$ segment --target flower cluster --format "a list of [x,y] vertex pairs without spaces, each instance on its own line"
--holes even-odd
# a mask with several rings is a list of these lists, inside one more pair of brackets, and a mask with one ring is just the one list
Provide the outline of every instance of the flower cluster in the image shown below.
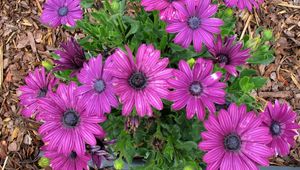
[[207,131],[201,133],[203,141],[198,144],[200,150],[208,151],[207,152],[202,159],[208,164],[207,169],[211,170],[216,169],[258,169],[258,166],[268,166],[269,162],[268,159],[275,154],[283,156],[287,155],[289,152],[290,146],[294,144],[294,136],[298,134],[296,131],[300,126],[294,122],[296,115],[287,104],[280,105],[276,99],[274,108],[270,102],[264,112],[259,114],[259,117],[253,112],[247,112],[246,105],[238,106],[234,103],[229,106],[228,110],[221,110],[217,116],[212,115],[203,123]]
[[[269,157],[275,154],[285,155],[289,153],[289,149],[294,143],[293,137],[298,133],[294,130],[300,127],[295,123],[296,113],[291,110],[287,104],[280,105],[276,100],[274,108],[270,102],[265,111],[258,116],[253,112],[247,112],[246,105],[238,106],[234,103],[229,106],[228,110],[222,110],[215,116],[216,109],[215,104],[225,104],[225,83],[220,81],[223,73],[219,72],[212,73],[213,67],[213,61],[199,58],[192,68],[183,60],[178,63],[179,69],[166,68],[168,64],[168,58],[160,58],[160,51],[156,50],[153,45],[142,44],[138,50],[135,58],[127,46],[127,53],[118,48],[102,65],[102,55],[90,59],[83,67],[77,75],[79,80],[82,85],[78,87],[74,82],[67,85],[58,82],[49,74],[47,76],[44,69],[36,70],[26,78],[27,85],[19,88],[23,93],[20,97],[24,109],[23,114],[29,117],[31,112],[44,122],[39,131],[45,144],[45,155],[50,158],[54,169],[61,166],[68,167],[85,167],[90,156],[85,147],[85,143],[92,147],[96,145],[96,138],[103,138],[105,134],[104,130],[97,124],[106,121],[105,113],[111,113],[111,106],[116,108],[119,104],[115,95],[119,96],[119,100],[122,105],[122,115],[130,116],[134,107],[140,117],[153,116],[153,108],[159,110],[163,109],[162,99],[173,101],[172,109],[179,110],[186,106],[186,116],[189,120],[196,115],[199,120],[204,120],[206,115],[205,107],[210,113],[203,126],[209,131],[201,133],[203,141],[198,144],[200,149],[208,152],[203,159],[208,165],[208,169],[232,169],[234,165],[242,168],[257,169],[258,165],[267,166]],[[66,160],[64,165],[59,165],[61,160]],[[59,85],[56,89],[55,83]]]
[[[270,157],[274,155],[287,155],[291,147],[295,144],[294,137],[298,134],[296,130],[300,127],[295,121],[297,115],[286,103],[281,104],[276,100],[274,105],[270,102],[261,114],[254,111],[247,111],[246,105],[238,105],[233,102],[225,109],[217,110],[216,106],[227,104],[226,93],[227,82],[230,76],[239,77],[236,66],[242,66],[250,56],[250,49],[243,49],[243,44],[236,41],[235,36],[222,38],[220,28],[223,24],[222,19],[212,18],[219,8],[208,0],[142,0],[141,5],[145,7],[145,11],[160,10],[160,19],[167,23],[166,32],[171,33],[177,33],[174,42],[187,49],[192,43],[196,52],[201,52],[203,44],[207,48],[212,58],[199,57],[194,63],[189,63],[184,60],[178,61],[178,68],[171,68],[169,58],[162,57],[161,51],[156,49],[153,44],[141,44],[134,54],[127,45],[125,49],[118,48],[109,56],[99,55],[88,59],[84,50],[73,37],[66,43],[61,43],[61,49],[53,52],[61,57],[53,62],[57,65],[52,71],[59,71],[71,70],[70,77],[77,81],[61,82],[54,76],[51,70],[48,74],[44,68],[37,68],[25,78],[26,85],[20,87],[20,103],[23,107],[22,114],[26,117],[32,117],[43,123],[39,129],[39,133],[45,145],[41,148],[50,160],[53,169],[88,169],[88,161],[92,160],[93,165],[100,168],[102,159],[112,159],[105,146],[116,142],[103,142],[107,132],[99,124],[107,120],[106,116],[121,105],[119,113],[128,119],[124,127],[129,131],[137,132],[141,118],[155,117],[155,113],[169,106],[170,110],[185,112],[184,116],[189,120],[195,117],[200,121],[204,122],[205,131],[201,133],[202,141],[198,144],[199,149],[206,152],[203,158],[208,170],[247,169],[258,169],[258,166],[268,166]],[[54,27],[64,24],[74,26],[77,19],[81,19],[83,14],[80,5],[80,0],[46,0],[41,20],[45,24]],[[237,6],[242,9],[246,7],[251,10],[253,6],[257,7],[263,0],[224,0],[228,6]],[[215,71],[216,65],[223,69],[225,74],[220,71]]]

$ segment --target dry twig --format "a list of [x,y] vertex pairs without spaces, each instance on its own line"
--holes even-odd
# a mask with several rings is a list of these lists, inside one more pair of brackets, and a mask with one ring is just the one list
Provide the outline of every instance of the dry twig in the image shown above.
[[2,170],[4,170],[6,166],[8,160],[8,156],[6,156],[4,163],[2,167]]
[[285,3],[279,3],[278,5],[280,6],[293,8],[298,9],[300,9],[300,6],[293,5]]
[[243,38],[249,25],[251,20],[253,16],[254,15],[249,15],[248,19],[247,20],[244,28],[241,35],[240,40],[240,42]]

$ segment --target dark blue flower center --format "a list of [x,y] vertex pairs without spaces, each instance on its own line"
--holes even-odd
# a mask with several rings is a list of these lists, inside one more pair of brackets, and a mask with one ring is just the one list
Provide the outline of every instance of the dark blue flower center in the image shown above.
[[273,121],[270,127],[271,134],[274,136],[277,136],[281,134],[281,126],[278,122],[274,121],[274,123]]
[[70,156],[71,159],[76,159],[77,157],[77,153],[73,151],[72,151],[69,156]]
[[63,116],[63,122],[66,127],[74,127],[78,124],[79,120],[79,118],[78,113],[71,109],[70,109],[66,111]]
[[145,75],[143,73],[139,72],[136,72],[134,73],[130,76],[129,81],[130,86],[136,89],[142,89],[146,87],[147,83],[147,79]]
[[202,93],[203,89],[203,88],[200,82],[195,81],[195,82],[192,83],[189,88],[190,93],[194,96],[198,96]]
[[241,145],[241,140],[239,136],[235,134],[231,134],[227,136],[226,136],[224,140],[224,145],[225,149],[229,150],[230,151],[236,151],[240,149]]
[[38,93],[38,96],[36,97],[40,98],[45,97],[47,93],[48,89],[45,87],[46,88],[41,88]]
[[221,54],[217,56],[216,59],[217,63],[222,63],[229,64],[230,61],[228,55],[224,54]]
[[104,81],[102,80],[97,80],[94,84],[94,86],[93,86],[95,90],[99,93],[103,92],[104,91],[106,86]]
[[67,15],[69,11],[67,7],[65,6],[61,7],[58,9],[58,12],[59,16],[66,16]]
[[178,0],[168,0],[169,3],[170,1],[170,3]]
[[194,30],[199,28],[199,27],[201,23],[201,22],[200,18],[199,18],[195,16],[191,17],[190,17],[188,21],[188,24],[190,28]]

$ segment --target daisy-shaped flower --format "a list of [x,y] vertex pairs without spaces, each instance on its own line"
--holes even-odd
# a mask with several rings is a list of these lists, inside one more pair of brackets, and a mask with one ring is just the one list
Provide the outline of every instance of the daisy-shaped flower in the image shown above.
[[142,117],[147,115],[151,117],[153,112],[151,106],[152,106],[158,110],[162,110],[163,104],[161,98],[166,98],[169,94],[167,81],[171,76],[172,69],[166,69],[169,62],[168,58],[160,59],[160,51],[155,49],[153,45],[146,45],[144,44],[139,47],[137,52],[136,61],[134,61],[133,55],[130,49],[126,47],[128,54],[125,54],[122,50],[118,49],[116,51],[112,56],[114,66],[110,69],[114,76],[114,85],[117,95],[120,96],[120,100],[123,105],[122,112],[123,116],[127,116],[132,112],[134,105],[138,115]]
[[174,78],[168,81],[171,86],[174,90],[170,94],[168,99],[174,102],[172,105],[172,109],[176,110],[180,110],[186,106],[187,119],[191,119],[196,113],[198,120],[203,120],[205,116],[205,108],[209,108],[208,109],[210,113],[215,113],[216,109],[214,104],[225,104],[225,93],[224,89],[227,84],[219,82],[222,76],[222,72],[217,72],[212,74],[213,67],[213,63],[204,59],[200,58],[196,62],[192,71],[188,64],[188,63],[182,60],[179,63],[179,70],[174,70],[173,72]]
[[41,17],[41,22],[52,27],[56,27],[63,24],[63,25],[74,26],[76,25],[76,20],[79,20],[83,18],[83,12],[80,6],[80,0],[47,0],[44,5],[43,10]]
[[260,126],[262,122],[260,118],[253,112],[247,112],[247,109],[245,105],[239,107],[235,104],[231,104],[227,111],[222,109],[219,113],[217,117],[213,114],[209,116],[208,120],[203,123],[207,131],[201,133],[202,141],[198,144],[200,150],[207,151],[202,160],[207,163],[207,170],[240,170],[244,169],[251,170],[259,170],[258,166],[269,166],[269,159],[273,154],[273,150],[266,145],[273,139],[268,135],[269,129],[265,127]]
[[184,0],[142,0],[141,3],[142,6],[144,6],[146,11],[151,11],[156,10],[160,11],[160,19],[166,21],[174,20],[183,18],[183,15],[180,11],[176,9],[174,4],[179,3],[182,5],[184,5]]
[[58,79],[56,79],[53,75],[49,73],[49,74],[46,73],[44,68],[43,67],[41,68],[37,68],[32,72],[25,78],[26,85],[21,86],[19,89],[21,93],[20,97],[20,104],[23,106],[21,114],[26,117],[31,117],[32,115],[36,116],[37,119],[39,119],[39,115],[38,111],[39,103],[40,99],[48,97],[57,83],[58,83]]
[[186,5],[182,5],[177,3],[174,4],[175,8],[179,10],[184,16],[182,20],[173,20],[169,22],[167,27],[166,31],[170,33],[178,33],[174,40],[175,43],[180,45],[184,48],[188,48],[192,41],[196,52],[200,52],[202,48],[202,43],[209,47],[213,46],[214,34],[220,34],[220,28],[223,24],[223,20],[216,18],[211,18],[217,11],[218,8],[217,5],[212,5],[211,0],[207,0],[197,1],[191,0],[189,1],[185,1]]
[[243,50],[242,47],[243,47],[242,43],[240,43],[234,44],[235,39],[234,35],[233,37],[226,37],[223,43],[221,35],[219,35],[215,43],[215,45],[209,48],[209,52],[214,56],[214,61],[215,63],[219,63],[220,67],[224,68],[227,72],[227,73],[236,77],[238,74],[235,66],[239,66],[245,64],[247,59],[250,58],[250,49],[247,49]]
[[86,103],[86,107],[88,112],[92,115],[96,115],[101,116],[105,113],[111,113],[111,107],[118,107],[118,102],[116,97],[114,91],[112,84],[112,76],[105,68],[107,64],[103,65],[102,62],[102,56],[99,54],[97,58],[91,58],[88,63],[84,64],[83,68],[78,75],[78,79],[83,85],[78,88],[77,92],[83,99]]
[[82,68],[84,63],[87,61],[85,55],[83,48],[79,45],[73,37],[68,41],[69,42],[63,43],[61,45],[62,50],[56,50],[55,53],[61,58],[58,60],[54,60],[54,61],[58,66],[57,65],[54,69],[54,71],[61,71],[68,70],[72,70],[71,77],[75,76]]
[[242,10],[246,8],[251,12],[253,7],[258,8],[259,8],[259,4],[260,5],[265,1],[263,0],[224,0],[226,5],[230,7],[236,7],[236,6],[240,9]]
[[269,102],[265,110],[262,114],[263,124],[263,126],[269,129],[269,134],[272,135],[273,139],[269,146],[275,150],[278,155],[284,156],[288,155],[290,150],[290,147],[295,145],[295,141],[294,136],[298,135],[297,131],[300,127],[295,121],[297,115],[290,107],[287,103],[281,104],[276,99],[274,107],[271,102]]
[[75,83],[70,83],[68,86],[64,84],[60,84],[55,94],[50,94],[49,99],[45,99],[41,100],[41,104],[40,109],[44,116],[42,118],[45,123],[40,127],[39,132],[42,136],[43,142],[48,143],[47,147],[51,150],[56,150],[60,153],[67,154],[74,150],[77,154],[82,155],[85,150],[85,143],[92,145],[96,144],[95,136],[100,136],[104,137],[105,133],[101,126],[97,124],[103,122],[107,119],[105,117],[93,116],[89,115],[85,108],[84,103],[80,97],[75,93],[77,87]]
[[[51,164],[50,165],[53,169],[54,170],[87,170],[88,168],[88,162],[91,158],[91,156],[90,155],[86,153],[81,155],[78,154],[74,151],[72,151],[66,154],[58,152],[55,150],[51,150],[43,149],[45,152],[44,156],[51,160],[50,161]],[[42,148],[47,148],[47,146],[46,146]]]

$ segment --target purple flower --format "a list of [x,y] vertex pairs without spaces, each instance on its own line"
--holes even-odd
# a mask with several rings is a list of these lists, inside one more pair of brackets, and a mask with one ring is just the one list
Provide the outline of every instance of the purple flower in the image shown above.
[[63,43],[61,45],[62,50],[56,50],[55,53],[60,56],[60,59],[58,60],[54,60],[54,61],[58,66],[55,67],[54,70],[57,71],[72,70],[71,76],[73,77],[74,76],[78,73],[83,66],[83,64],[88,60],[86,60],[83,48],[81,47],[80,46],[73,37],[68,41],[69,42]]
[[56,27],[62,24],[64,25],[75,26],[76,24],[76,20],[79,20],[83,18],[83,12],[80,6],[80,0],[47,0],[45,4],[44,3],[44,8],[41,17],[41,22],[52,27]]
[[160,10],[160,19],[166,21],[174,20],[177,19],[181,19],[183,18],[183,14],[175,8],[175,4],[178,3],[182,5],[184,5],[184,0],[146,0],[142,0],[141,3],[142,6],[144,6],[146,11]]
[[182,20],[173,20],[169,22],[166,31],[170,33],[178,33],[174,40],[175,43],[180,45],[184,48],[188,48],[192,41],[196,52],[200,52],[202,48],[202,43],[209,47],[213,46],[214,36],[213,34],[220,34],[220,26],[224,25],[222,20],[217,18],[209,18],[216,13],[218,8],[217,5],[212,5],[210,0],[204,0],[197,2],[191,0],[186,2],[186,6],[176,3],[174,4],[175,8],[179,10],[184,16]]
[[115,94],[112,84],[112,76],[105,68],[107,64],[105,65],[102,64],[102,56],[99,54],[97,58],[92,58],[89,62],[84,64],[83,68],[78,75],[78,79],[83,85],[78,88],[77,93],[82,97],[84,102],[86,102],[86,107],[88,112],[92,115],[96,115],[101,116],[105,113],[111,113],[111,107],[118,107],[118,101]]
[[43,149],[45,152],[45,157],[46,157],[51,160],[50,161],[51,164],[50,164],[53,169],[54,170],[63,170],[61,169],[68,170],[83,170],[81,169],[87,170],[88,168],[88,162],[91,158],[91,156],[89,154],[85,153],[81,155],[78,154],[74,151],[72,151],[66,154],[58,152],[59,151],[53,150],[48,150],[47,146],[44,146]]
[[268,135],[269,129],[265,127],[261,127],[261,119],[253,112],[247,112],[247,109],[245,105],[239,107],[235,104],[231,104],[227,111],[222,109],[219,113],[217,117],[213,114],[209,116],[208,120],[204,122],[204,127],[208,130],[201,133],[202,141],[198,144],[200,150],[207,151],[202,160],[207,163],[207,170],[214,170],[218,169],[223,170],[239,169],[259,170],[258,166],[269,166],[269,159],[273,154],[273,150],[266,145],[273,139]]
[[254,6],[255,8],[259,8],[259,4],[260,5],[265,1],[263,0],[224,0],[226,5],[230,7],[234,7],[236,6],[240,9],[242,10],[246,8],[250,11],[252,11],[252,7]]
[[269,134],[272,135],[273,139],[269,146],[275,150],[279,155],[284,156],[288,155],[290,150],[290,147],[295,145],[295,141],[294,136],[298,135],[297,131],[300,127],[295,121],[297,115],[290,107],[287,103],[282,104],[281,105],[277,99],[274,106],[273,107],[271,102],[269,102],[265,110],[262,114],[263,126],[269,129]]
[[38,110],[39,104],[40,99],[45,98],[47,98],[52,91],[55,86],[58,82],[58,78],[57,80],[52,74],[46,74],[45,70],[42,66],[42,68],[37,68],[32,72],[25,78],[26,85],[20,87],[19,89],[22,93],[19,98],[20,98],[20,104],[23,106],[21,114],[26,117],[31,117],[33,114],[39,121],[39,114]]
[[108,149],[109,145],[112,145],[116,143],[116,140],[106,141],[102,140],[98,140],[97,144],[96,146],[92,146],[91,145],[90,150],[92,157],[92,164],[95,169],[100,168],[101,168],[102,163],[104,160],[108,161],[112,161],[114,158],[115,157],[111,154],[110,153]]
[[116,92],[116,94],[120,96],[120,100],[123,105],[122,110],[122,115],[127,116],[132,112],[134,106],[135,106],[137,113],[140,117],[146,116],[152,116],[153,112],[151,106],[162,111],[163,105],[161,98],[166,98],[169,93],[167,80],[171,77],[172,69],[166,69],[169,62],[168,58],[160,59],[160,51],[155,49],[153,45],[148,45],[142,44],[139,48],[137,52],[136,62],[134,62],[133,54],[130,49],[126,47],[128,54],[125,54],[121,49],[117,49],[115,53],[111,56],[115,66],[110,69],[115,77],[114,81],[114,85]]
[[215,103],[220,104],[225,104],[225,93],[224,89],[227,84],[219,82],[222,76],[222,72],[217,72],[212,75],[213,66],[212,62],[199,58],[194,66],[193,71],[185,61],[181,60],[179,63],[179,70],[174,70],[173,72],[174,78],[169,80],[169,83],[174,90],[171,93],[168,99],[174,102],[172,105],[172,109],[176,110],[180,110],[186,106],[187,119],[191,119],[196,113],[198,120],[203,120],[205,116],[205,108],[208,108],[209,112],[213,114],[216,110]]
[[224,68],[230,75],[232,75],[236,77],[238,74],[235,66],[239,66],[245,64],[247,59],[250,58],[250,49],[242,50],[243,45],[242,44],[242,43],[233,44],[234,40],[235,42],[235,37],[226,37],[222,43],[222,39],[221,35],[219,35],[216,41],[215,45],[209,48],[209,52],[214,56],[214,61],[215,63],[219,63],[220,67]]
[[43,141],[48,144],[49,150],[56,150],[60,153],[64,153],[67,154],[73,151],[80,155],[84,154],[85,148],[85,143],[92,145],[96,144],[95,136],[100,136],[104,137],[105,133],[101,126],[97,124],[103,122],[107,119],[105,117],[93,116],[89,115],[84,106],[81,98],[77,97],[76,91],[77,87],[74,83],[70,83],[68,86],[64,84],[60,84],[55,94],[50,94],[49,99],[45,99],[41,100],[41,105],[40,109],[44,116],[41,118],[46,122],[40,127],[39,132],[42,136]]

